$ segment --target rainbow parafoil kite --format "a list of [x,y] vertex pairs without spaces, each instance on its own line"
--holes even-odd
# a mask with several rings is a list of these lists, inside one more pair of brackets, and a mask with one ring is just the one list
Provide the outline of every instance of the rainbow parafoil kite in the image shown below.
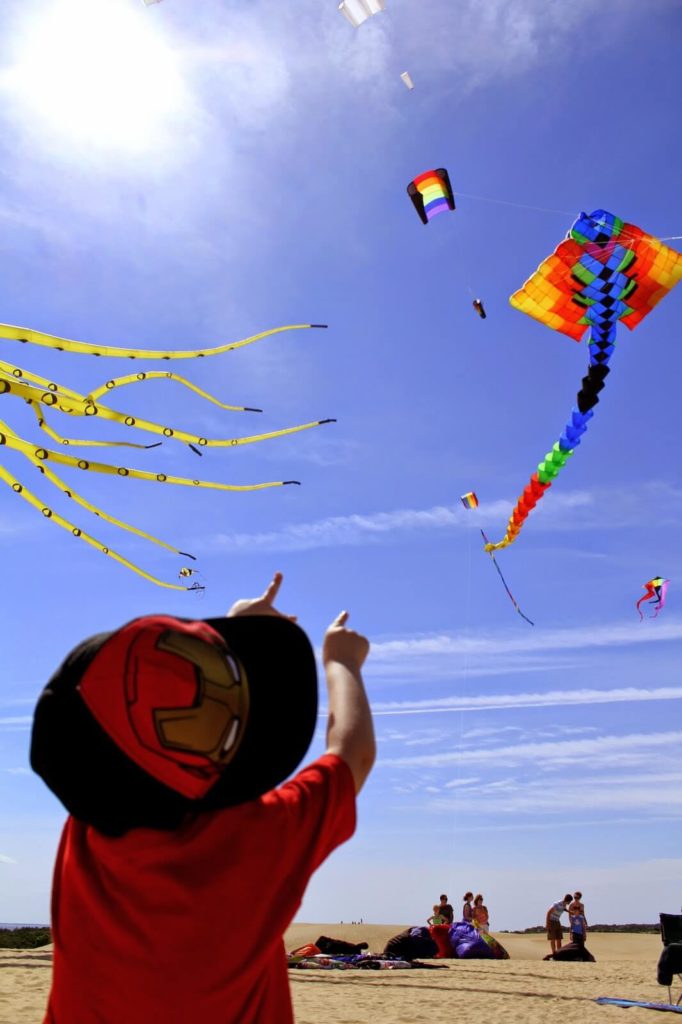
[[455,200],[448,172],[444,167],[434,170],[429,170],[419,175],[408,184],[407,192],[420,218],[425,225],[438,214],[455,210]]
[[640,616],[640,621],[644,617],[640,609],[640,605],[644,602],[652,601],[656,607],[652,617],[656,618],[665,604],[668,586],[670,581],[660,576],[652,579],[643,585],[646,592],[644,596],[637,601],[636,606]]
[[621,321],[633,330],[682,278],[682,256],[655,237],[603,210],[597,210],[589,215],[581,213],[564,240],[510,299],[511,305],[579,342],[589,326],[589,366],[570,417],[559,439],[540,463],[514,508],[503,540],[485,547],[489,551],[507,547],[517,538],[525,520],[579,444],[599,400],[598,394],[604,387],[615,345],[617,320]]
[[464,507],[468,509],[472,509],[478,507],[479,503],[477,496],[474,492],[468,492],[463,494],[460,499]]

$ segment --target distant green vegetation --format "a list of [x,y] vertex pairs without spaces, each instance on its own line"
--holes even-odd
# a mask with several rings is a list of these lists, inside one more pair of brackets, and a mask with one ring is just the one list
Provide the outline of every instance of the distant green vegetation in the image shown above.
[[21,927],[16,929],[0,928],[0,949],[29,949],[41,947],[52,942],[51,930],[46,927]]
[[[651,934],[660,934],[660,924],[641,924],[630,923],[628,924],[597,924],[588,926],[589,933],[601,932],[604,933],[628,933]],[[511,934],[537,934],[546,932],[546,927],[542,925],[538,925],[521,930],[516,930],[508,933]]]

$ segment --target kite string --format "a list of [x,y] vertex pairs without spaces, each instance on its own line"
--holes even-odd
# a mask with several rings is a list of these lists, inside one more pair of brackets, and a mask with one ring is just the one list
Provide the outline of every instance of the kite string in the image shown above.
[[[503,574],[494,556],[494,551],[488,551],[496,570],[513,605],[518,614],[527,622],[534,627],[534,622],[527,617],[522,611],[518,603],[511,592]],[[482,528],[480,531],[486,546],[490,543],[485,533]]]
[[457,190],[452,194],[466,198],[524,209],[570,216],[575,216],[575,211],[557,210],[559,209],[541,207],[504,200],[491,197],[486,197]]
[[[453,190],[453,195],[491,203],[539,212],[543,212],[572,217],[575,217],[575,211],[560,210],[555,208],[549,208],[520,203],[501,199],[463,192],[458,190]],[[682,240],[682,235],[673,235],[671,236],[656,236],[658,241]],[[635,240],[635,236],[630,236],[624,233],[617,237],[620,239]],[[645,243],[646,239],[639,239],[641,241]]]
[[[470,664],[470,650],[468,642],[471,627],[472,587],[472,538],[474,534],[474,523],[467,519],[466,569],[465,624],[464,674],[463,675],[465,687],[468,685]],[[463,710],[459,708],[459,716],[457,742],[456,776],[454,826],[456,830],[460,828],[462,762],[464,714]],[[452,841],[456,849],[456,831]]]

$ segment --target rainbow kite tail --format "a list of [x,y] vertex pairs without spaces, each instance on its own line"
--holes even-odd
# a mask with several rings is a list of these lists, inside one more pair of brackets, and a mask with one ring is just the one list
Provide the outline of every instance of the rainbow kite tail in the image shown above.
[[509,520],[504,538],[499,542],[486,545],[486,551],[490,552],[507,547],[515,541],[527,517],[578,446],[599,401],[598,394],[604,388],[606,378],[610,371],[608,364],[615,347],[616,326],[614,322],[608,322],[603,325],[593,325],[589,342],[590,358],[587,374],[582,380],[582,386],[577,396],[576,404],[559,440],[545,456],[520,497]]

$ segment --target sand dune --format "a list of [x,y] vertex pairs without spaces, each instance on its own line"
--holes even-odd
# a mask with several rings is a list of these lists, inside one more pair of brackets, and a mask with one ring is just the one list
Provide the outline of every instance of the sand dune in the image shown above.
[[[636,1024],[659,1019],[652,1011],[638,1008],[623,1009],[595,1004],[594,998],[601,995],[662,1002],[667,999],[667,989],[656,984],[656,965],[662,948],[658,935],[596,934],[589,937],[588,946],[598,961],[594,964],[545,962],[541,959],[549,950],[544,935],[496,935],[512,956],[509,961],[439,961],[447,966],[438,970],[394,972],[289,972],[297,1024],[450,1024],[454,1021],[476,1020],[491,1024],[548,1024],[553,1020],[565,1024]],[[40,1024],[49,991],[51,954],[49,946],[38,950],[0,951],[0,1024]],[[404,929],[406,925],[295,924],[286,932],[285,945],[288,950],[325,935],[354,942],[367,941],[372,951],[381,951],[388,939]]]

